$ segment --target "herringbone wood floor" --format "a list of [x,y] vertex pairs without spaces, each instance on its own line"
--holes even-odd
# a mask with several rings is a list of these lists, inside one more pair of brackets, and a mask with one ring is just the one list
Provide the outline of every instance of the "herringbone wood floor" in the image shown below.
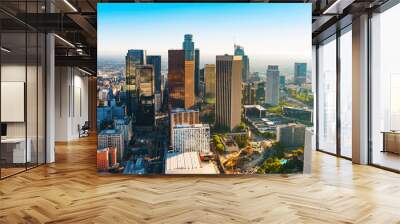
[[314,153],[313,175],[292,175],[288,176],[274,175],[255,177],[181,177],[138,177],[118,175],[106,176],[96,174],[95,161],[95,151],[96,139],[92,137],[67,144],[57,144],[57,163],[43,166],[19,175],[0,181],[0,223],[175,223],[327,223],[400,223],[400,175],[367,166],[352,165],[350,161],[340,159],[320,153]]

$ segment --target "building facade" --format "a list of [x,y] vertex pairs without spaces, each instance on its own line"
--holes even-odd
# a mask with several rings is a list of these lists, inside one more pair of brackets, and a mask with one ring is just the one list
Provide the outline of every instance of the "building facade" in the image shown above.
[[217,56],[216,59],[216,126],[222,128],[232,130],[241,123],[241,114],[242,82],[241,78],[242,68],[242,57],[240,56],[222,55],[224,56]]
[[154,82],[155,90],[156,92],[160,92],[162,91],[161,86],[161,56],[159,55],[149,55],[147,56],[146,57],[146,63],[153,66],[154,74]]
[[295,63],[294,66],[295,66],[294,71],[294,75],[295,81],[297,85],[301,85],[305,83],[306,83],[307,71],[307,64],[305,63]]
[[200,75],[200,67],[199,69],[200,63],[200,51],[199,49],[195,49],[195,66],[194,70],[195,76],[194,74],[195,80],[195,94],[196,96],[200,96],[201,91],[200,80],[201,82]]
[[126,67],[125,70],[125,75],[126,81],[125,88],[127,95],[127,104],[128,114],[129,116],[133,115],[134,112],[137,106],[138,99],[137,96],[137,89],[136,66],[139,65],[144,65],[146,62],[146,53],[144,50],[136,49],[130,49],[132,50],[128,50],[128,52],[125,58]]
[[266,89],[265,92],[265,103],[270,105],[273,106],[279,105],[279,101],[280,81],[280,74],[278,65],[269,65],[267,71]]
[[194,61],[189,61],[185,60],[185,50],[168,50],[168,80],[169,100],[168,104],[173,108],[188,108],[192,107],[195,103],[194,88]]
[[136,122],[134,123],[138,126],[155,126],[155,92],[154,73],[152,65],[136,65],[137,88],[137,92],[138,104],[135,114]]
[[190,124],[190,125],[194,124],[198,124],[200,123],[199,116],[199,111],[197,110],[187,110],[182,108],[179,108],[171,110],[170,115],[170,123],[171,127],[174,127],[175,125]]
[[299,124],[288,124],[286,125],[278,125],[276,129],[276,141],[278,141],[282,147],[302,147],[304,146],[305,134],[305,125]]
[[185,34],[184,36],[184,40],[182,46],[183,51],[184,49],[185,55],[185,60],[189,61],[193,61],[195,56],[194,54],[195,54],[194,42],[192,41],[193,37],[193,35],[191,34]]
[[206,87],[205,93],[205,97],[210,99],[215,100],[216,92],[216,69],[215,64],[206,64],[204,69],[205,83],[205,89]]
[[210,143],[209,145],[210,137],[210,128],[208,124],[191,124],[193,125],[186,124],[181,125],[175,125],[172,129],[172,140],[171,144],[173,149],[173,151],[182,153],[189,152],[210,153]]
[[252,105],[256,104],[256,87],[254,83],[243,83],[242,92],[243,90],[242,96],[243,94],[242,100],[242,104],[245,105]]
[[243,61],[242,68],[242,80],[243,82],[247,82],[249,79],[250,74],[250,70],[249,59],[247,55],[245,54],[244,49],[242,46],[238,45],[234,45],[234,55],[237,56],[242,56],[242,63]]
[[108,129],[101,131],[98,135],[98,148],[101,149],[105,148],[112,147],[116,148],[118,156],[117,160],[120,161],[122,160],[124,153],[124,140],[123,135],[119,130],[113,129]]

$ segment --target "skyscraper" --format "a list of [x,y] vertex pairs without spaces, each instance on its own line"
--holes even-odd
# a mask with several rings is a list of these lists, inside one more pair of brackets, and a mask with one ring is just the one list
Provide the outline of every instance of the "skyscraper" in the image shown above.
[[193,106],[195,102],[194,89],[194,61],[185,61],[185,50],[168,50],[168,80],[169,100],[169,104],[173,108],[189,108]]
[[307,70],[307,64],[305,63],[295,63],[294,74],[295,81],[297,85],[301,85],[305,83],[306,82]]
[[206,64],[204,69],[205,71],[205,89],[206,87],[205,97],[209,99],[215,100],[216,90],[216,77],[215,64]]
[[232,130],[240,124],[241,118],[241,106],[242,82],[241,78],[242,70],[242,56],[222,55],[224,56],[217,56],[216,59],[216,126],[227,129]]
[[271,105],[271,106],[275,106],[279,104],[279,100],[280,76],[279,69],[278,65],[269,65],[267,71],[267,77],[265,95],[265,103]]
[[161,56],[157,55],[148,55],[146,58],[147,64],[152,65],[153,65],[154,73],[155,87],[155,91],[160,93],[161,91]]
[[196,96],[200,96],[200,73],[199,69],[200,57],[200,51],[199,49],[195,49],[195,72],[194,70],[195,76],[195,94]]
[[280,78],[280,88],[283,89],[285,88],[286,82],[286,77],[283,75],[281,75]]
[[244,82],[248,81],[250,73],[249,63],[249,59],[247,55],[245,55],[244,49],[243,47],[238,45],[234,45],[234,55],[237,56],[242,56],[242,63],[243,61],[242,70],[242,81]]
[[200,74],[199,70],[200,58],[200,51],[199,49],[195,49],[195,46],[193,40],[193,35],[191,34],[185,34],[184,36],[184,40],[182,46],[183,49],[185,53],[185,61],[193,61],[194,63],[194,79],[193,77],[194,83],[194,92],[196,96],[199,96],[200,92]]
[[127,102],[128,116],[132,116],[137,106],[138,99],[137,98],[137,85],[136,74],[135,70],[137,65],[142,65],[146,63],[145,59],[146,59],[144,50],[132,49],[134,50],[128,50],[128,52],[125,58],[126,62],[126,69],[125,73],[126,79],[126,84]]
[[199,70],[200,76],[200,91],[199,89],[200,94],[199,94],[201,98],[205,97],[205,68],[203,68]]
[[195,104],[195,85],[195,79],[194,75],[195,71],[195,66],[194,61],[185,61],[185,69],[184,84],[185,88],[184,101],[184,108],[190,108],[194,106]]
[[194,42],[192,41],[193,35],[191,34],[185,34],[184,37],[184,41],[182,45],[182,47],[185,52],[185,60],[189,61],[193,61],[195,56],[194,55],[195,51],[194,46]]
[[137,65],[136,68],[137,86],[138,92],[137,90],[138,105],[137,109],[135,113],[136,121],[137,126],[155,126],[155,90],[153,65]]

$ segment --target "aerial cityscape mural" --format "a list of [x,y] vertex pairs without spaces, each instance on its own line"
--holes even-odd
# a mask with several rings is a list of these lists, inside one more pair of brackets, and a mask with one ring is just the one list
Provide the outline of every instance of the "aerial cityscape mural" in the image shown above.
[[248,174],[301,173],[303,169],[303,158],[306,127],[312,126],[314,98],[311,71],[311,4],[233,3],[98,3],[98,46],[97,127],[98,133],[97,166],[99,172],[130,174]]

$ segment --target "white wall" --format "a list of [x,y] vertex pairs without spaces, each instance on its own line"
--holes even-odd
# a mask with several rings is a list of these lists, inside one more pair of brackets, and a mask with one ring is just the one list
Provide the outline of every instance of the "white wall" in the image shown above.
[[78,124],[83,125],[88,119],[88,78],[81,72],[78,69],[70,67],[56,67],[55,98],[55,141],[70,141],[79,138],[78,128]]

